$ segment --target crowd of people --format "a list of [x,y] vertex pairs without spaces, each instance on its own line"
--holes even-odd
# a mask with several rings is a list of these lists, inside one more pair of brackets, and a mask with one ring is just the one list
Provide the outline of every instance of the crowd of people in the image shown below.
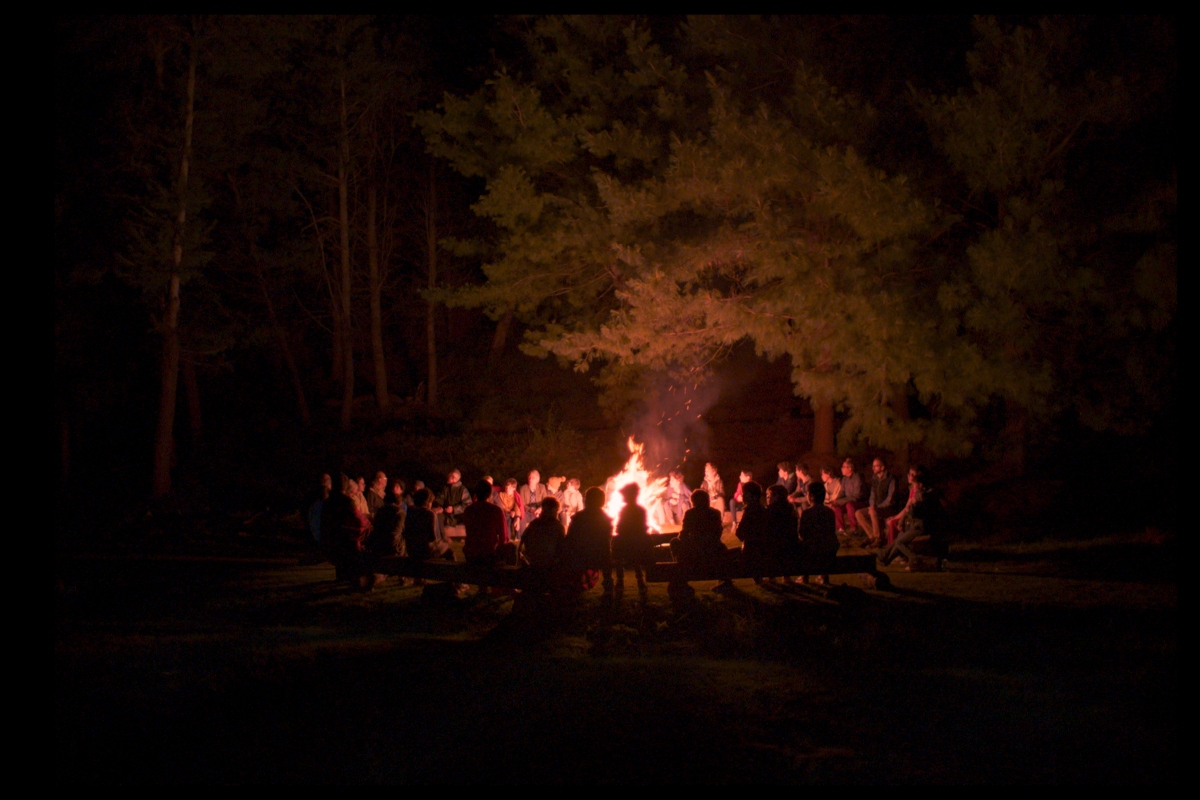
[[[587,589],[602,581],[606,592],[622,591],[626,570],[632,571],[640,592],[646,594],[645,570],[658,559],[657,545],[667,543],[673,561],[720,578],[717,589],[728,588],[738,565],[759,583],[775,579],[804,582],[805,576],[780,575],[789,564],[805,563],[818,580],[844,543],[873,547],[884,566],[900,558],[911,570],[918,562],[913,542],[927,534],[937,566],[945,556],[943,507],[923,468],[914,467],[907,474],[907,501],[901,506],[898,482],[881,458],[873,459],[869,481],[860,476],[849,457],[836,469],[825,466],[813,472],[806,463],[779,462],[776,482],[765,489],[745,470],[728,498],[716,465],[707,464],[699,488],[691,491],[680,471],[672,471],[656,504],[661,525],[652,523],[639,500],[641,489],[635,482],[619,488],[624,504],[615,520],[606,513],[607,492],[598,486],[582,491],[578,478],[550,477],[544,484],[537,469],[530,472],[524,485],[511,478],[499,484],[486,475],[468,489],[455,469],[437,494],[416,480],[410,493],[405,482],[378,471],[370,483],[341,474],[336,492],[331,474],[325,474],[307,509],[310,532],[337,569],[338,577],[369,586],[383,577],[374,570],[380,557],[399,556],[418,560],[455,558],[454,540],[461,540],[461,556],[470,564],[521,566],[530,569],[535,587]],[[676,537],[651,535],[656,527],[678,529]]]

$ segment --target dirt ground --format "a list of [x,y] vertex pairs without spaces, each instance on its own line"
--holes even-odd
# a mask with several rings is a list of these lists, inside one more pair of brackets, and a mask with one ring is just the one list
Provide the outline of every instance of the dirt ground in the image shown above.
[[55,638],[56,772],[60,783],[163,783],[302,782],[776,783],[1175,782],[1177,773],[1177,594],[1172,547],[1112,540],[1097,544],[960,550],[945,573],[891,571],[893,591],[863,590],[856,576],[844,588],[757,586],[744,581],[728,596],[699,583],[695,602],[673,607],[660,585],[643,605],[634,591],[610,606],[596,590],[561,608],[530,609],[506,596],[482,596],[443,606],[424,603],[419,589],[392,582],[365,593],[334,583],[332,567],[292,558],[62,558]]

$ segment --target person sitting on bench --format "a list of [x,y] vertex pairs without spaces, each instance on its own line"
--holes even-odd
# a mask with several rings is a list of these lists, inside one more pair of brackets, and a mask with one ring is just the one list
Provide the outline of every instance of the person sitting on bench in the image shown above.
[[491,566],[497,564],[497,549],[507,541],[503,511],[496,505],[491,502],[491,484],[482,480],[474,488],[474,501],[467,504],[461,515],[461,521],[466,529],[463,551],[467,564]]
[[567,532],[558,517],[560,506],[559,501],[553,497],[547,497],[542,500],[540,515],[529,524],[520,540],[519,558],[521,555],[528,564],[533,576],[531,588],[533,592],[543,592],[551,588],[553,578],[563,555],[563,545]]
[[936,569],[940,569],[948,551],[945,539],[946,515],[940,497],[929,485],[928,472],[919,467],[911,471],[910,476],[917,498],[906,511],[896,538],[882,553],[879,560],[886,567],[897,557],[904,558],[909,572],[916,568],[917,558],[912,549],[913,542],[922,535],[930,536],[930,546],[936,561]]
[[[839,543],[836,531],[836,519],[833,510],[824,504],[825,496],[824,484],[814,483],[808,488],[813,505],[800,515],[799,526],[799,547],[798,554],[802,563],[815,565],[818,571],[823,572],[836,557],[839,547]],[[821,573],[820,578],[821,583],[828,583],[828,576]]]
[[435,532],[435,518],[432,508],[433,494],[428,488],[419,488],[412,495],[413,506],[407,511],[403,534],[407,557],[414,560],[421,561],[440,556],[450,552],[448,546],[443,550],[439,545]]
[[573,580],[573,585],[584,590],[593,588],[599,575],[603,575],[604,593],[611,593],[613,586],[611,548],[613,521],[603,510],[606,501],[604,490],[598,487],[590,487],[584,495],[584,509],[573,515],[564,543],[564,561],[577,580]]
[[[798,533],[799,515],[789,500],[788,486],[780,482],[767,488],[768,547],[771,561],[776,562],[784,562],[794,559],[798,546]],[[770,570],[778,575],[777,568]],[[790,583],[791,579],[785,575],[785,579]]]
[[728,550],[721,541],[722,529],[721,513],[710,507],[710,497],[706,491],[699,489],[691,493],[691,507],[683,516],[682,529],[678,537],[670,542],[670,550],[676,561],[686,570],[695,569],[716,571],[722,578],[716,588],[727,588],[733,585],[728,576]]
[[763,584],[763,577],[768,571],[773,556],[770,539],[766,509],[762,506],[762,488],[755,480],[742,484],[742,493],[745,506],[735,531],[736,537],[743,542],[742,549],[743,562],[757,584]]
[[896,480],[888,471],[882,459],[874,458],[872,465],[873,474],[867,508],[858,510],[855,515],[858,527],[869,536],[868,544],[873,547],[880,546],[884,532],[882,528],[887,518],[895,509]]

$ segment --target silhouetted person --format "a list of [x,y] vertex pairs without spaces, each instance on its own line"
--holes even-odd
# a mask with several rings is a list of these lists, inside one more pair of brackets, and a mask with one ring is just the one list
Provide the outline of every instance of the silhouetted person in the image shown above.
[[384,492],[384,500],[375,513],[371,535],[368,541],[368,551],[373,557],[398,556],[404,549],[403,534],[408,510],[403,501],[403,482],[396,482],[391,491]]
[[604,589],[608,593],[612,588],[612,560],[611,551],[613,526],[612,519],[603,511],[606,500],[604,492],[600,487],[590,487],[584,495],[584,508],[573,516],[564,544],[565,552],[564,559],[568,568],[578,577],[580,588],[589,589],[595,585],[595,576],[602,573]]
[[641,488],[635,483],[630,483],[619,490],[626,503],[619,513],[616,530],[616,536],[612,544],[613,564],[615,575],[615,588],[619,590],[623,589],[625,568],[630,566],[634,571],[640,594],[645,598],[648,593],[644,573],[645,566],[654,562],[653,546],[649,537],[646,510],[636,503]]
[[536,594],[550,589],[559,570],[564,555],[566,530],[558,517],[560,506],[559,501],[553,497],[546,497],[543,501],[540,515],[528,525],[521,539],[519,552],[524,558],[532,574],[531,587]]
[[799,523],[799,556],[803,563],[814,566],[813,572],[821,575],[822,582],[829,580],[824,573],[830,568],[839,548],[839,543],[836,531],[836,517],[832,509],[824,503],[825,491],[823,484],[815,483],[808,489],[813,505],[801,513]]
[[319,544],[321,540],[321,521],[324,505],[332,493],[332,479],[330,474],[325,473],[321,475],[320,485],[306,498],[305,507],[306,511],[308,528],[313,540]]
[[735,534],[743,542],[742,553],[743,562],[756,583],[762,583],[763,577],[767,573],[771,556],[769,523],[766,510],[762,503],[762,487],[756,482],[750,481],[741,485],[744,507]]
[[407,556],[412,559],[422,561],[442,554],[435,548],[435,517],[432,510],[432,493],[425,487],[416,490],[412,496],[413,505],[408,509],[403,534]]
[[722,577],[717,588],[725,588],[733,584],[728,575],[728,550],[722,542],[722,520],[720,512],[710,507],[710,498],[706,491],[699,489],[691,494],[692,507],[685,512],[679,536],[670,543],[671,553],[683,569],[714,570]]
[[905,506],[895,515],[888,517],[886,521],[886,545],[891,546],[898,536],[902,526],[910,515],[915,504],[921,500],[921,487],[917,477],[917,468],[911,468],[907,474],[908,490],[908,496]]
[[768,574],[777,575],[786,571],[781,565],[794,557],[798,548],[798,534],[799,516],[794,506],[789,502],[788,487],[784,484],[776,484],[767,488],[767,558],[772,565]]
[[351,480],[343,474],[339,476],[340,484],[339,490],[330,494],[323,504],[321,517],[322,549],[327,559],[334,564],[337,572],[337,579],[344,580],[343,569],[339,561],[344,548],[342,540],[345,532],[343,526],[346,519],[353,516],[355,511],[352,496]]
[[462,513],[461,521],[466,528],[466,535],[463,552],[468,564],[493,565],[497,563],[497,550],[507,540],[502,509],[490,502],[492,486],[485,481],[480,481],[475,487],[475,500]]

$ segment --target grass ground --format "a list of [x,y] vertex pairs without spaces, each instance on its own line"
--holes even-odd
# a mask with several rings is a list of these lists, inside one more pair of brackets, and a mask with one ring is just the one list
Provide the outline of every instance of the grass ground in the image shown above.
[[[392,582],[367,593],[335,585],[329,565],[301,565],[293,558],[64,558],[55,638],[57,782],[721,782],[1172,782],[1177,770],[1177,592],[1168,544],[1121,541],[1098,545],[962,549],[948,573],[890,573],[896,588],[887,592],[742,584],[726,597],[699,583],[696,602],[677,608],[656,585],[645,605],[632,593],[610,606],[595,589],[570,606],[535,613],[500,595],[435,608],[422,602],[419,590]],[[1141,553],[1140,575],[1100,567]]]

